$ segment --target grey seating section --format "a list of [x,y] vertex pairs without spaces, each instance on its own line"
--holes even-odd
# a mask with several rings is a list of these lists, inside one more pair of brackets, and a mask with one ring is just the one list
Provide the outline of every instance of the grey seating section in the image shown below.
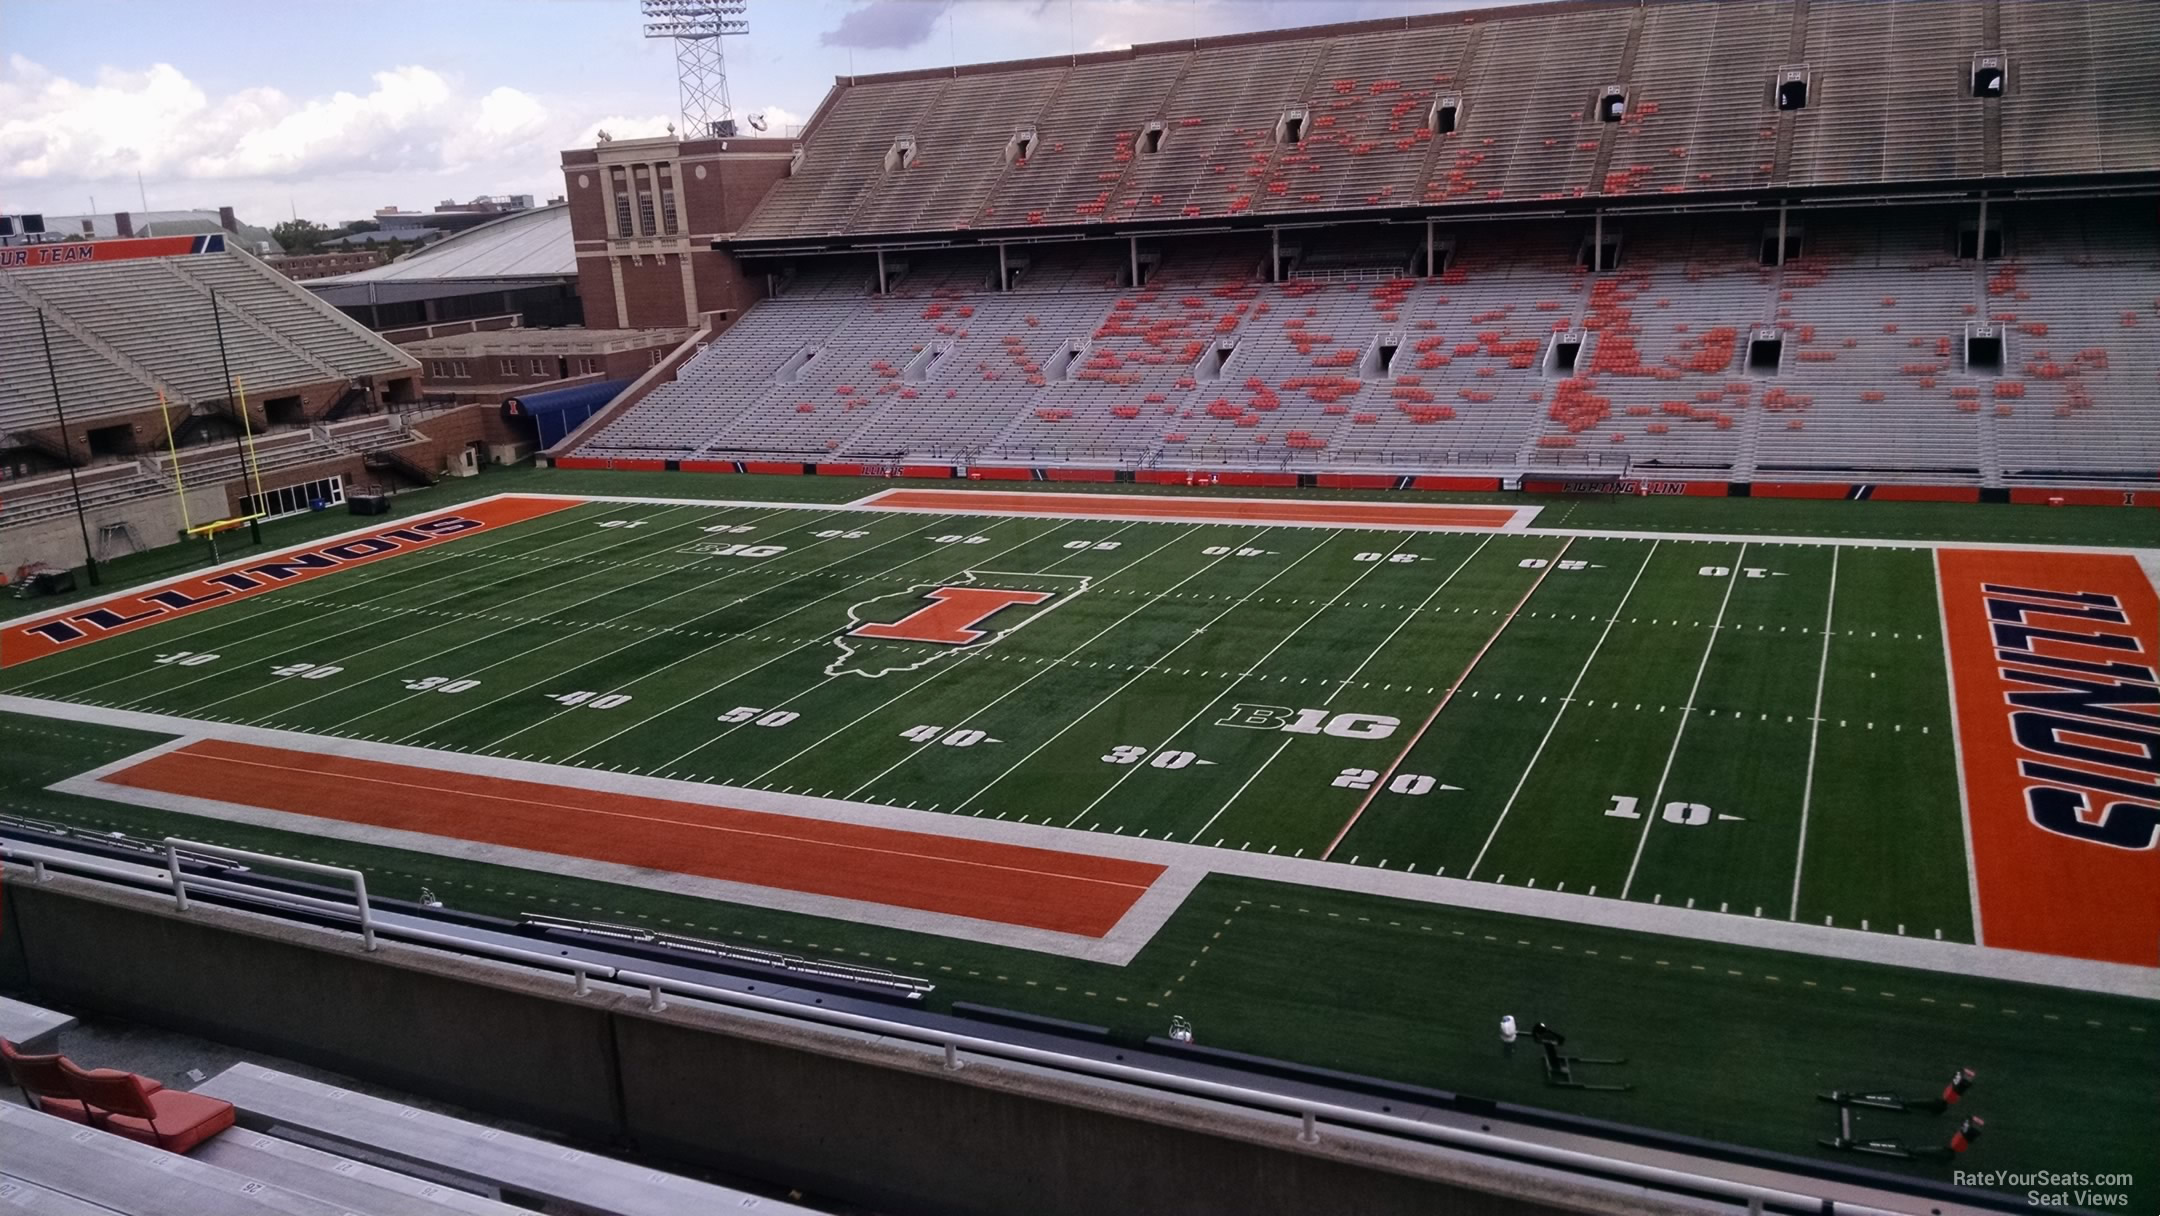
[[63,1192],[47,1188],[0,1172],[0,1211],[36,1213],[45,1216],[114,1216],[112,1209],[97,1205]]
[[160,1216],[269,1216],[350,1216],[349,1209],[197,1160],[11,1104],[0,1104],[0,1159],[9,1175],[120,1213],[156,1213]]
[[473,1213],[477,1216],[508,1216],[520,1210],[479,1195],[250,1130],[234,1127],[191,1153],[199,1161],[374,1216],[434,1216],[449,1212]]
[[[584,455],[879,463],[921,461],[1141,468],[1530,472],[1606,469],[1733,481],[1908,482],[1981,485],[2151,484],[2160,452],[2160,238],[2133,208],[1999,206],[2014,238],[1999,259],[1957,256],[1959,213],[1924,209],[1804,214],[1793,223],[1801,248],[1780,267],[1760,257],[1768,221],[1755,216],[1627,223],[1619,267],[1593,274],[1581,262],[1587,241],[1568,225],[1492,224],[1459,234],[1457,256],[1437,279],[1394,277],[1414,259],[1406,237],[1318,233],[1292,256],[1288,281],[1265,282],[1266,240],[1172,243],[1143,290],[1104,290],[1124,250],[1037,248],[1018,290],[991,291],[978,252],[943,262],[920,252],[893,296],[867,295],[853,271],[824,270],[813,292],[761,301],[650,398],[626,411],[579,449]],[[1967,367],[1967,330],[1992,324],[2006,337],[2000,369]],[[1572,374],[1553,361],[1556,334],[1581,338]],[[1777,338],[1773,366],[1750,367],[1750,339]],[[903,370],[931,346],[941,355],[920,380]],[[1218,343],[1233,346],[1218,370],[1201,366]],[[808,350],[817,355],[789,378],[779,373]],[[1375,356],[1385,342],[1397,347],[1385,374]]]
[[0,997],[0,1036],[29,1051],[42,1051],[59,1032],[76,1024],[75,1017],[5,997]]
[[[230,252],[12,270],[0,290],[0,331],[37,341],[39,310],[48,311],[91,335],[104,351],[54,321],[46,326],[70,422],[156,407],[158,385],[196,401],[223,400],[226,362],[254,402],[285,388],[373,376],[417,373],[418,362],[247,254]],[[0,432],[53,425],[50,389],[40,353],[0,364]],[[226,359],[219,358],[218,329],[222,323]]]
[[504,1192],[617,1216],[698,1216],[715,1211],[800,1212],[802,1208],[425,1111],[240,1062],[212,1078],[196,1091],[233,1102],[249,1124],[275,1124],[444,1170],[501,1188]]
[[[1847,191],[2040,175],[2130,175],[2160,168],[2160,94],[2149,81],[2160,37],[2148,0],[1887,3],[1871,0],[1666,0],[1649,4],[1523,5],[1141,45],[1069,57],[839,79],[800,141],[801,161],[752,212],[737,237],[776,244],[830,236],[1018,229],[1372,211],[1419,203],[1484,206],[1594,197],[1645,199],[1790,186]],[[1973,53],[2001,49],[2010,57],[2007,87],[1998,98],[1973,98],[1967,71]],[[1771,98],[1775,73],[1801,65],[1815,82],[1803,110],[1779,111]],[[1039,145],[1024,167],[1006,164],[1010,136],[1034,128]],[[1609,83],[1627,89],[1625,113],[1604,122],[1596,104]],[[1459,126],[1445,135],[1432,127],[1435,101],[1457,97]],[[919,141],[914,168],[887,168],[895,139]],[[1134,151],[1152,122],[1166,127],[1156,151]],[[1306,111],[1301,138],[1285,138],[1285,113]]]

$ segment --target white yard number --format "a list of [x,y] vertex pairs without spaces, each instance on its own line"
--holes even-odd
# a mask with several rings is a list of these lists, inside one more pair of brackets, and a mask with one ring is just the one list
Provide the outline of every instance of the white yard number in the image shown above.
[[169,654],[157,655],[154,659],[154,663],[185,666],[201,666],[218,660],[221,656],[215,653],[199,653],[182,650]]
[[558,702],[567,708],[612,709],[629,702],[632,698],[630,694],[618,693],[601,694],[582,690],[559,694],[549,694],[549,698]]
[[786,551],[786,546],[769,544],[755,545],[739,543],[730,543],[714,546],[698,546],[697,552],[709,556],[737,556],[751,558],[761,558],[775,556]]
[[599,521],[598,526],[605,528],[634,528],[644,526],[647,521],[642,519],[617,519],[613,520]]
[[[1699,571],[1699,575],[1707,577],[1726,577],[1732,573],[1730,567],[1720,566],[1702,566]],[[1742,576],[1751,579],[1766,579],[1774,574],[1766,568],[1752,567],[1743,567],[1741,571]]]
[[741,534],[750,532],[755,530],[753,525],[716,525],[704,526],[701,531],[710,534]]
[[984,742],[997,743],[1002,741],[990,737],[982,730],[971,728],[954,729],[949,731],[941,725],[921,724],[900,732],[900,737],[918,743],[938,742],[951,747],[971,747]]
[[1203,555],[1212,556],[1234,556],[1242,558],[1248,558],[1262,555],[1269,551],[1248,547],[1218,546],[1206,546],[1202,551]]
[[1400,720],[1392,716],[1356,713],[1332,713],[1326,709],[1308,708],[1304,709],[1241,703],[1233,706],[1227,716],[1216,721],[1216,725],[1261,730],[1280,730],[1290,733],[1367,740],[1387,739],[1400,725]]
[[[1148,761],[1148,767],[1166,770],[1181,770],[1193,765],[1212,766],[1215,762],[1202,759],[1192,752],[1185,750],[1167,749],[1156,753]],[[1149,748],[1137,745],[1119,745],[1100,757],[1104,763],[1120,765],[1135,764],[1149,756]]]
[[439,676],[431,676],[422,678],[405,680],[403,684],[407,690],[417,692],[433,691],[448,694],[460,693],[475,687],[481,682],[476,679],[466,678],[455,679]]
[[867,532],[856,530],[828,529],[813,533],[817,537],[823,539],[858,539],[866,536]]
[[334,665],[319,665],[307,663],[294,663],[271,668],[272,674],[279,677],[296,677],[304,679],[322,679],[341,673],[345,668]]
[[1105,540],[1099,541],[1082,539],[1066,542],[1062,547],[1068,550],[1113,550],[1119,548],[1121,542],[1113,540]]
[[[1709,822],[1715,813],[1708,805],[1679,801],[1668,801],[1662,808],[1660,816],[1665,822],[1686,826],[1699,826]],[[1612,795],[1612,805],[1603,812],[1604,816],[1636,820],[1642,817],[1638,809],[1639,799],[1633,796]]]
[[987,543],[988,537],[980,535],[958,534],[945,534],[933,538],[935,543],[946,544],[976,544]]
[[1554,563],[1542,558],[1524,558],[1518,564],[1521,569],[1542,569],[1550,565],[1559,570],[1568,571],[1576,571],[1590,568],[1588,561],[1568,559]]
[[779,709],[766,710],[761,707],[739,706],[717,717],[718,722],[733,724],[749,723],[753,725],[765,727],[782,727],[799,719],[798,712]]
[[1417,554],[1408,552],[1399,552],[1388,554],[1377,552],[1360,552],[1354,555],[1354,560],[1358,562],[1370,562],[1413,563],[1421,560]]
[[[1428,775],[1403,773],[1395,776],[1386,784],[1388,792],[1402,795],[1419,796],[1429,793],[1438,786],[1436,779]],[[1334,787],[1368,791],[1379,778],[1376,770],[1357,768],[1345,768],[1330,784]]]

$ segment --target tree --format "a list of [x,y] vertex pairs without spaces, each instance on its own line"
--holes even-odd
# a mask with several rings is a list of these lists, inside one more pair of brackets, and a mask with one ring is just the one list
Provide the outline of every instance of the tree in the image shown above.
[[332,234],[329,230],[310,221],[295,219],[277,224],[271,231],[272,237],[282,249],[289,253],[309,252],[318,248],[322,240]]

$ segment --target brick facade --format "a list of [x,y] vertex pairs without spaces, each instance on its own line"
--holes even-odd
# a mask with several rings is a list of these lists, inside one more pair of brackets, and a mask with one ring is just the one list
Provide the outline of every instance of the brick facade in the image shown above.
[[762,281],[747,280],[732,255],[712,249],[712,241],[731,235],[788,169],[797,141],[767,138],[679,140],[673,138],[617,141],[562,153],[579,273],[579,288],[588,325],[626,327],[697,326],[701,314],[725,310],[738,315],[762,294]]

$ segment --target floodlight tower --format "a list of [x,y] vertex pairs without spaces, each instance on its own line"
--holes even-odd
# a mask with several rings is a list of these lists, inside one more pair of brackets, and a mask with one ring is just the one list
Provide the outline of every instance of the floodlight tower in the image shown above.
[[641,0],[645,37],[672,39],[675,44],[683,134],[689,138],[712,136],[732,137],[736,132],[728,91],[722,37],[748,33],[747,0]]

